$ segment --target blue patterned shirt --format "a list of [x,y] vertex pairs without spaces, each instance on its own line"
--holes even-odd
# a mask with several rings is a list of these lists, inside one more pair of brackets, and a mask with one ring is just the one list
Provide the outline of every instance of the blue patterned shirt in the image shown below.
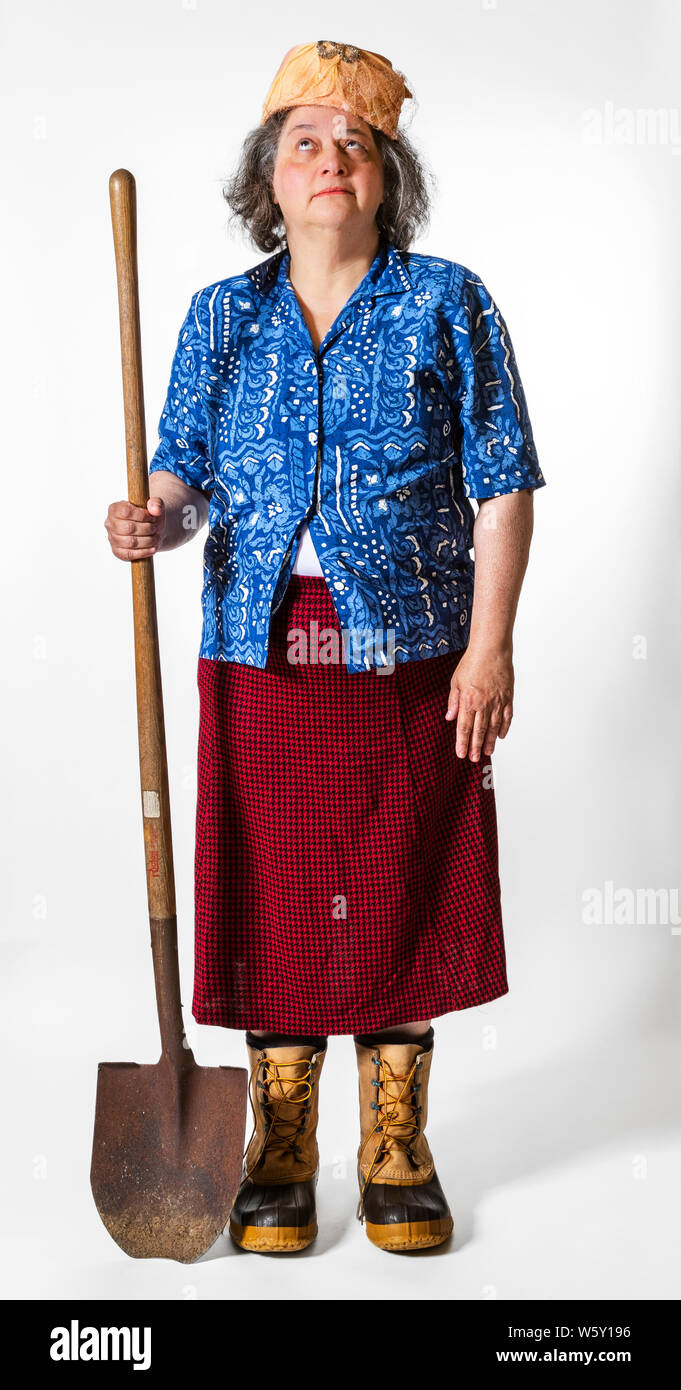
[[473,597],[474,561],[470,554],[475,516],[468,498],[484,499],[544,485],[510,335],[499,309],[480,278],[460,263],[396,248],[382,237],[377,256],[316,350],[289,277],[290,255],[286,248],[242,273],[195,292],[180,332],[150,471],[167,470],[209,497],[208,534],[204,549],[203,626],[199,656],[266,666],[271,616],[283,598],[306,521],[344,633],[392,633],[392,657],[386,658],[386,643],[353,641],[343,648],[349,671],[435,656],[468,645]]

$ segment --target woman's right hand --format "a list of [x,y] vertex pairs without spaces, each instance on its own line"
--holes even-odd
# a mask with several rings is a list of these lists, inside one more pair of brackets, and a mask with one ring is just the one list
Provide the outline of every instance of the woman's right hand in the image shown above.
[[127,561],[151,557],[160,550],[164,537],[166,521],[166,508],[163,499],[157,495],[148,499],[146,508],[139,507],[128,501],[118,501],[110,504],[104,525],[106,529],[113,554],[122,560]]

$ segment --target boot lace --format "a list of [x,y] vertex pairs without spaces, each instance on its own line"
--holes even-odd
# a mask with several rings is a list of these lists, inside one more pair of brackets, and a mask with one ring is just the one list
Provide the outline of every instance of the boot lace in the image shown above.
[[[312,1060],[301,1059],[282,1063],[271,1057],[265,1057],[260,1065],[254,1068],[249,1081],[248,1095],[254,1119],[254,1125],[243,1155],[244,1160],[257,1126],[257,1111],[253,1096],[255,1086],[262,1093],[260,1108],[264,1116],[265,1132],[263,1148],[254,1165],[244,1175],[248,1177],[264,1160],[266,1152],[278,1149],[288,1150],[294,1154],[294,1161],[300,1161],[301,1148],[296,1141],[310,1108],[309,1104],[312,1093]],[[300,1108],[300,1115],[280,1115],[281,1106],[295,1106]],[[287,1074],[290,1067],[299,1068],[304,1060],[305,1066],[304,1074],[291,1076]],[[264,1080],[258,1079],[261,1068]],[[289,1094],[294,1088],[298,1094]]]
[[[421,1107],[413,1098],[421,1085],[412,1081],[422,1062],[416,1057],[406,1076],[398,1075],[380,1054],[372,1055],[372,1061],[377,1065],[378,1079],[372,1079],[372,1085],[376,1087],[377,1099],[371,1102],[371,1108],[377,1111],[376,1123],[366,1136],[359,1151],[357,1168],[360,1193],[356,1214],[358,1220],[364,1224],[364,1196],[367,1188],[384,1160],[388,1160],[395,1148],[403,1150],[413,1167],[419,1166],[411,1148],[420,1130],[419,1114]],[[365,1179],[361,1177],[361,1158],[368,1144],[378,1132],[381,1136]],[[397,1117],[400,1105],[406,1113],[401,1118]]]

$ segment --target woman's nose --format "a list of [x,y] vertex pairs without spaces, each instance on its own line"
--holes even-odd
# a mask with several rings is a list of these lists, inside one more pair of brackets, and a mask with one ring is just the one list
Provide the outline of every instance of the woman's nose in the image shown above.
[[321,172],[331,174],[335,176],[340,175],[345,175],[348,170],[347,162],[340,156],[331,156],[321,160],[320,167]]

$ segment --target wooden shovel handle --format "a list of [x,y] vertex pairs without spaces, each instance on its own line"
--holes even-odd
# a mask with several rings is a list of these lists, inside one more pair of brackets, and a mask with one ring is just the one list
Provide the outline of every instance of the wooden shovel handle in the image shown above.
[[[153,561],[148,557],[131,562],[140,769],[148,899],[156,993],[163,1053],[175,1065],[185,1065],[192,1054],[184,1045],[177,952],[177,926],[168,778]],[[118,287],[128,487],[128,500],[144,508],[149,497],[142,367],[137,258],[136,195],[134,175],[120,168],[110,175],[109,187]]]

